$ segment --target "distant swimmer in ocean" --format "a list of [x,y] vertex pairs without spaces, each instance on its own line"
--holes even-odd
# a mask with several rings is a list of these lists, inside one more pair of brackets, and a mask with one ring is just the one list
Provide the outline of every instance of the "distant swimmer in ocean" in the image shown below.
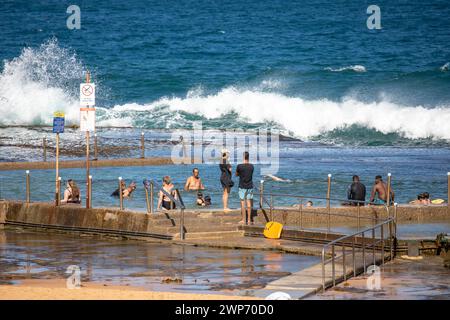
[[268,174],[264,176],[267,177],[273,180],[273,181],[282,182],[291,182],[291,180],[289,179],[284,179],[271,174]]
[[[382,205],[386,204],[387,200],[387,186],[382,179],[382,175],[378,175],[375,177],[375,181],[372,190],[370,200],[370,204],[373,205]],[[390,192],[391,196],[390,197],[392,202],[394,201],[394,197],[395,195],[393,190],[391,188]]]

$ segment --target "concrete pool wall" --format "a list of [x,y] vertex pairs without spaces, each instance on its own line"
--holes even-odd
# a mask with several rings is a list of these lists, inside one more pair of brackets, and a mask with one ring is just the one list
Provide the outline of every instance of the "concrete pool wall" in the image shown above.
[[[51,203],[27,203],[19,201],[0,201],[0,224],[18,225],[34,227],[73,230],[77,229],[88,232],[111,233],[121,233],[126,236],[149,237],[171,240],[179,237],[180,227],[180,211],[151,214],[147,214],[114,208],[96,208],[88,209],[75,205],[65,205],[56,207]],[[368,224],[386,218],[388,214],[384,207],[363,207],[359,209],[354,207],[341,207],[331,208],[329,216],[327,208],[313,207],[302,209],[295,208],[273,209],[272,214],[273,220],[282,222],[287,226],[320,227],[326,226],[329,222],[333,225],[356,225],[359,216],[361,225]],[[226,213],[222,211],[204,209],[202,210],[185,210],[184,222],[185,231],[188,236],[195,234],[207,236],[214,234],[244,234],[239,230],[237,222],[241,219],[238,211]],[[397,211],[397,222],[415,222],[419,223],[435,221],[450,221],[450,217],[447,206],[398,206]],[[271,213],[263,208],[254,211],[256,225],[262,225],[271,220]]]

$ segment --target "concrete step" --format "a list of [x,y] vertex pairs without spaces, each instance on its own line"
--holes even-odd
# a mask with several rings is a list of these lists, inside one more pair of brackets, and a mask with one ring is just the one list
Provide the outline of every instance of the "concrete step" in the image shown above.
[[[202,239],[224,239],[232,237],[241,236],[242,236],[242,231],[215,231],[213,232],[193,232],[189,233],[189,232],[185,233],[185,239],[187,240]],[[180,240],[180,235],[181,234],[177,233],[173,235],[173,239],[176,240]]]
[[[189,233],[198,232],[210,232],[233,231],[237,231],[238,229],[237,225],[209,225],[205,226],[200,224],[201,225],[197,225],[185,226],[185,230]],[[164,234],[174,234],[180,231],[180,226],[172,226],[168,227],[160,226],[153,226],[148,229],[148,232]]]

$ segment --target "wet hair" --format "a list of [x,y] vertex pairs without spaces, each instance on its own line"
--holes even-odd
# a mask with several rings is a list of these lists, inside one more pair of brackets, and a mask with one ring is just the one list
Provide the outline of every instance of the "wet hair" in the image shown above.
[[171,183],[171,179],[170,176],[164,176],[163,179],[163,183],[167,184],[167,185]]
[[382,176],[380,175],[378,175],[374,177],[376,178],[374,179],[382,181]]
[[193,173],[197,170],[199,173],[199,169],[198,168],[194,168],[192,171]]
[[244,159],[247,160],[249,160],[249,152],[247,151],[245,151],[243,155],[244,155]]
[[80,191],[77,185],[74,180],[70,179],[69,178],[68,183],[71,188],[72,199],[79,199],[80,195]]
[[355,181],[359,181],[360,179],[358,175],[353,175],[352,180]]
[[417,200],[421,200],[424,199],[424,195],[425,194],[422,193],[418,194],[417,199]]
[[429,193],[427,192],[423,192],[422,195],[423,195],[423,199],[429,199],[430,197]]

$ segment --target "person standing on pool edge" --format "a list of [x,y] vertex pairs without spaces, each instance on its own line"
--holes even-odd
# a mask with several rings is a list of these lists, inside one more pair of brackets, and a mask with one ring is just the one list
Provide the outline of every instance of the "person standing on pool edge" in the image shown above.
[[[245,151],[244,154],[244,163],[238,165],[236,169],[236,174],[239,178],[239,194],[241,207],[242,219],[238,224],[253,224],[251,217],[252,210],[253,190],[253,183],[252,179],[253,177],[254,167],[249,161],[249,152]],[[246,217],[246,208],[247,210],[247,220]]]

